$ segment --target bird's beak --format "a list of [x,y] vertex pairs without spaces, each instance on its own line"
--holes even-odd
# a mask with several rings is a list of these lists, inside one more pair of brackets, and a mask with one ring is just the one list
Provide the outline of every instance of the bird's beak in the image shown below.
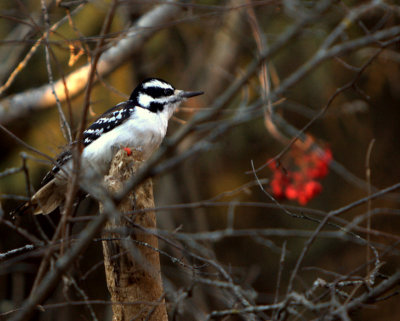
[[182,91],[180,94],[181,97],[185,99],[200,95],[204,94],[204,92],[200,91]]

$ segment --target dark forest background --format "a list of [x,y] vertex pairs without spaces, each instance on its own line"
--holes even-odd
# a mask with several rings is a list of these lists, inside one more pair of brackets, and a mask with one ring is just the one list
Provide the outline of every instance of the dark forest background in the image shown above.
[[[88,123],[119,102],[126,100],[137,83],[148,76],[166,79],[180,89],[205,91],[204,95],[187,101],[170,123],[167,140],[172,143],[185,125],[192,128],[163,157],[159,164],[171,158],[176,163],[154,176],[157,223],[159,229],[163,279],[170,320],[335,320],[397,320],[400,313],[397,294],[399,288],[400,164],[400,7],[396,1],[258,1],[254,0],[206,1],[140,1],[17,1],[0,2],[0,123],[13,134],[0,130],[0,189],[1,208],[0,227],[0,319],[10,319],[28,296],[46,251],[46,237],[51,237],[60,218],[60,213],[34,217],[27,215],[14,222],[8,214],[39,187],[41,179],[50,167],[49,161],[20,143],[15,137],[50,157],[55,157],[68,142],[68,136],[61,128],[61,108],[74,138],[78,132],[88,86],[91,87]],[[32,320],[111,320],[109,297],[105,282],[101,242],[95,238],[60,280],[57,289],[42,302],[43,308],[36,309]],[[328,172],[316,180],[323,189],[305,202],[276,193],[271,183],[278,171],[283,175],[304,170],[304,160],[311,155],[319,159],[324,151],[332,152]],[[83,231],[98,209],[95,200],[85,199],[70,224],[71,239]],[[82,84],[68,76],[85,70],[97,56],[109,67],[97,68],[97,77]],[[224,268],[231,279],[225,277],[213,266],[195,258],[191,252]],[[156,15],[144,23],[143,18],[166,7],[174,8],[162,19]],[[374,289],[388,280],[394,283],[376,295]],[[256,308],[286,301],[285,308]],[[125,38],[139,44],[125,48],[120,45]],[[238,292],[248,300],[248,307],[241,301]],[[58,107],[51,88],[57,88]],[[63,78],[70,92],[66,98]],[[234,308],[240,312],[219,313]],[[29,235],[44,243],[35,243]]]

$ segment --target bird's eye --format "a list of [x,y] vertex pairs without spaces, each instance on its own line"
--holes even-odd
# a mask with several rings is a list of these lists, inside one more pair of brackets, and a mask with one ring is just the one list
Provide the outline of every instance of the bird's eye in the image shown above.
[[171,89],[164,89],[164,93],[166,96],[170,96],[173,95],[173,90]]

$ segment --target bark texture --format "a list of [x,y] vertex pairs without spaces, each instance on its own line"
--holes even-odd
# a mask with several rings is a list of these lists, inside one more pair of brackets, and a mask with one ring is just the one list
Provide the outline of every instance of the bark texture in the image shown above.
[[[103,247],[107,284],[113,302],[121,302],[126,304],[113,304],[113,321],[144,320],[168,320],[163,295],[159,255],[153,248],[158,248],[158,240],[156,236],[144,232],[134,226],[139,225],[145,228],[156,228],[156,218],[154,212],[147,212],[128,217],[122,214],[130,212],[135,209],[154,208],[154,202],[152,181],[149,179],[128,194],[118,207],[121,215],[116,214],[107,223],[104,235],[108,240],[103,241]],[[125,150],[120,150],[114,158],[108,176],[104,179],[109,192],[114,193],[121,190],[124,182],[133,176],[142,163],[140,152],[134,152],[129,157]]]

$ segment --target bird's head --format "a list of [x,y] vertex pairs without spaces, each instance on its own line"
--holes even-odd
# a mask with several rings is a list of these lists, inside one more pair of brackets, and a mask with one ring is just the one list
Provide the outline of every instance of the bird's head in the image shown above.
[[149,78],[142,81],[133,91],[129,99],[131,101],[136,105],[156,113],[166,113],[170,118],[181,102],[188,98],[203,94],[203,92],[197,91],[194,92],[175,89],[172,85],[165,81],[158,78]]

